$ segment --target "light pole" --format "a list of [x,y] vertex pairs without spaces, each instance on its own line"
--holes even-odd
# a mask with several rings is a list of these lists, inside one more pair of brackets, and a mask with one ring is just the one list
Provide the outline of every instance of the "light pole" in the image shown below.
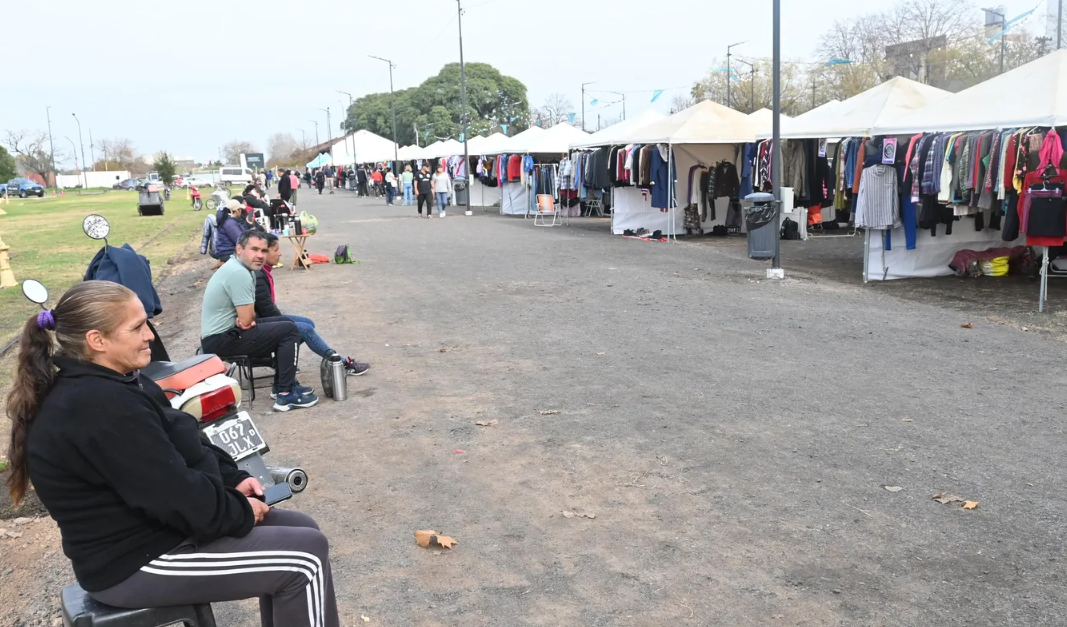
[[1058,0],[1057,25],[1057,50],[1061,49],[1062,41],[1062,31],[1063,9],[1063,0]]
[[318,122],[312,119],[308,121],[312,121],[315,126],[315,132],[316,146],[318,146],[320,142],[319,141],[318,126]]
[[75,170],[79,170],[78,164],[77,149],[72,139],[66,136],[63,136],[71,143],[72,147],[72,153],[74,157],[75,163]]
[[332,139],[332,130],[329,107],[322,109],[320,107],[320,111],[324,111],[327,117],[328,141],[329,143]]
[[88,130],[90,138],[90,147],[91,151],[90,155],[91,159],[90,164],[91,170],[95,172],[95,153],[94,144],[91,131],[91,128]]
[[304,130],[305,129],[299,129],[302,135],[301,148],[302,150],[306,149],[306,134]]
[[54,193],[56,188],[58,188],[57,169],[56,171],[54,144],[50,121],[50,106],[46,106],[46,116],[48,128],[50,147],[52,172],[53,176],[53,181]]
[[464,148],[464,162],[463,169],[466,178],[464,182],[466,191],[465,200],[465,215],[472,215],[470,204],[470,165],[468,143],[468,105],[465,76],[465,65],[463,51],[462,26],[462,18],[463,12],[461,0],[457,0],[461,81],[461,103],[462,107],[461,120]]
[[1000,40],[1000,73],[1003,74],[1005,70],[1005,57],[1006,35],[1007,22],[1005,13],[997,10],[985,8],[983,10],[990,14],[995,15],[1000,17],[1002,30],[999,36]]
[[781,194],[782,172],[780,126],[781,104],[781,89],[780,76],[781,54],[781,11],[780,0],[772,0],[772,11],[773,32],[772,41],[772,105],[773,109],[772,122],[772,167],[773,193],[775,205],[774,252],[772,268],[767,271],[768,278],[784,278],[784,273],[781,268],[780,255],[780,231],[779,225],[782,203]]
[[83,177],[83,189],[87,189],[87,177],[85,176],[84,165],[85,160],[84,149],[84,144],[82,138],[80,123],[75,113],[71,113],[78,125],[79,131],[79,144],[81,145],[82,161],[82,169],[81,169]]
[[389,67],[390,87],[393,137],[394,147],[394,161],[393,166],[395,169],[398,159],[397,128],[396,119],[395,96],[393,86],[393,69],[397,66],[390,60],[372,55],[368,55],[370,58],[382,61],[387,63]]
[[623,120],[627,119],[626,118],[626,97],[625,93],[619,92],[613,92],[609,91],[608,93],[621,96],[622,98]]
[[582,130],[584,131],[586,130],[585,117],[585,86],[595,83],[593,82],[587,82],[581,84],[582,94]]
[[726,106],[732,108],[731,93],[731,82],[732,78],[731,63],[731,52],[732,48],[742,45],[748,42],[744,41],[733,44],[727,46],[727,99]]
[[[353,97],[351,93],[346,92],[339,90],[334,90],[338,93],[343,94],[348,96],[349,103],[349,107],[346,111],[345,121],[351,112],[351,110],[353,103]],[[355,161],[356,157],[355,150],[355,138],[353,132],[352,139],[352,152],[353,166],[355,166]],[[347,145],[347,134],[346,132],[346,147]]]
[[750,70],[750,113],[755,112],[754,89],[754,85],[756,69],[752,63],[739,58],[739,62],[749,66]]

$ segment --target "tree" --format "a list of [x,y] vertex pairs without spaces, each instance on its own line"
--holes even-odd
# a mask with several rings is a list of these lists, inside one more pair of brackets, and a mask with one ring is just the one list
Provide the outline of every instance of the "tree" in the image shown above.
[[302,149],[294,136],[290,133],[279,132],[271,135],[267,140],[268,158],[268,164],[272,166],[285,165],[289,165],[294,155]]
[[[751,59],[756,68],[755,74],[747,73],[734,80],[731,86],[731,97],[734,107],[741,112],[750,113],[761,108],[770,108],[773,103],[772,61]],[[805,65],[799,63],[783,62],[781,66],[781,104],[783,112],[794,117],[811,109],[810,80],[806,85]],[[726,101],[725,73],[712,70],[706,76],[695,83],[691,91],[692,98],[696,101],[708,99],[721,103]],[[725,67],[725,59],[721,60],[711,67]]]
[[243,154],[258,152],[251,142],[240,140],[234,140],[229,142],[222,147],[222,154],[229,164],[236,164],[240,163],[240,155]]
[[[21,164],[26,171],[37,174],[47,183],[49,182],[49,174],[54,174],[52,155],[51,151],[47,149],[49,146],[47,133],[43,131],[13,131],[7,130],[4,142],[17,156],[17,162]],[[61,153],[56,151],[56,159],[61,160]]]
[[4,148],[0,145],[0,181],[6,181],[17,176],[17,165],[14,157]]
[[671,114],[679,112],[692,106],[696,103],[692,95],[683,93],[678,93],[673,96],[671,103]]
[[176,173],[176,167],[171,155],[162,150],[156,157],[154,164],[155,169],[166,186],[170,186]]
[[99,146],[103,155],[102,159],[97,161],[93,167],[102,170],[110,170],[115,169],[132,171],[137,169],[143,162],[132,142],[127,138],[117,138],[113,139],[104,139],[100,141]]
[[[462,113],[459,63],[444,65],[437,76],[431,77],[416,87],[395,92],[397,140],[401,145],[412,144],[426,145],[439,137],[457,137],[465,131],[471,136],[497,130],[505,124],[519,132],[529,126],[529,106],[525,86],[519,80],[503,75],[490,65],[482,63],[466,63],[468,106],[467,113],[468,129],[462,128]],[[392,98],[388,92],[365,95],[353,102],[342,125],[347,132],[364,129],[387,138],[393,138]]]
[[566,96],[558,92],[550,95],[546,98],[541,108],[534,111],[535,119],[539,121],[541,126],[546,129],[563,122],[569,120],[569,114],[573,112],[574,108],[572,104]]

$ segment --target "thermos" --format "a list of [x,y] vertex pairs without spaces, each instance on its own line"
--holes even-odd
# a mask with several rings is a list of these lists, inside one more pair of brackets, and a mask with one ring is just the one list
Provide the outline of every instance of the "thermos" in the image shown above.
[[341,356],[333,353],[328,360],[328,375],[330,379],[330,389],[333,399],[337,401],[344,401],[347,397],[347,383],[345,367]]

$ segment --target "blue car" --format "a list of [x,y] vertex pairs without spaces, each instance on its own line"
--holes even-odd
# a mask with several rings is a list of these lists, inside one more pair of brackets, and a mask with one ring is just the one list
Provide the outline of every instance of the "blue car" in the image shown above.
[[6,185],[7,194],[10,196],[16,195],[21,198],[25,198],[30,195],[35,195],[39,197],[44,197],[44,187],[28,178],[20,177],[9,180]]

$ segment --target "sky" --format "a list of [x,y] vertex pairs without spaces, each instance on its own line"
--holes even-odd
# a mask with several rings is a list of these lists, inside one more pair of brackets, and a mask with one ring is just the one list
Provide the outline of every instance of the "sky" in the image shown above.
[[[405,0],[393,17],[381,9],[393,5],[363,0],[317,4],[272,0],[252,2],[186,0],[181,3],[53,0],[46,5],[19,4],[5,13],[5,20],[33,19],[37,27],[4,29],[4,51],[11,57],[0,94],[0,130],[45,130],[48,106],[57,150],[66,153],[65,167],[73,167],[71,143],[80,143],[74,112],[81,121],[86,156],[90,154],[90,139],[128,137],[146,155],[161,150],[202,161],[218,158],[219,147],[231,140],[247,140],[264,152],[269,135],[287,131],[300,140],[327,139],[327,107],[336,136],[349,97],[389,90],[388,65],[366,55],[393,59],[395,89],[413,87],[459,58],[456,0]],[[650,107],[667,113],[674,93],[685,92],[723,56],[729,44],[745,42],[732,51],[743,58],[772,56],[771,0],[723,1],[691,0],[463,0],[464,60],[487,63],[527,84],[530,106],[539,107],[551,93],[565,94],[581,118],[581,84],[587,81],[586,118],[595,131],[596,114],[613,119],[621,114],[619,97],[605,91],[625,92],[628,118]],[[851,0],[786,0],[782,3],[782,51],[787,60],[814,61],[819,33],[834,23],[874,10],[874,3]],[[1038,0],[1002,0],[1009,18],[1034,7]],[[1043,0],[1029,30],[1042,31]],[[655,105],[649,102],[655,89],[667,90]]]

